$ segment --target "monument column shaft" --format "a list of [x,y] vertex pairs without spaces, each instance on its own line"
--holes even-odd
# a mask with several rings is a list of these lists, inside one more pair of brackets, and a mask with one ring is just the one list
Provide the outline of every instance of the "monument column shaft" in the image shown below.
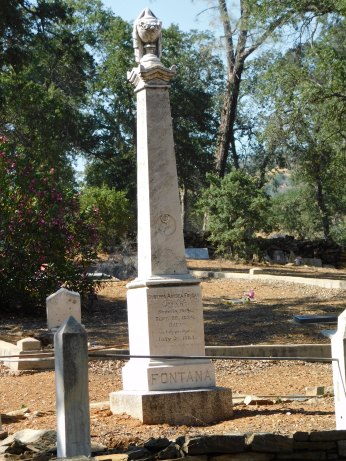
[[168,89],[170,85],[164,84],[151,86],[151,82],[137,91],[137,132],[138,228],[138,280],[145,280],[153,276],[161,276],[177,274],[187,274],[180,206],[171,114]]

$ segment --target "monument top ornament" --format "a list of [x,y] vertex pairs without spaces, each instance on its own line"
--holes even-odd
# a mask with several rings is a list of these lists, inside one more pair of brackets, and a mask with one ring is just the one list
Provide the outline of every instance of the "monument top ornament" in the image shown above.
[[153,13],[149,8],[145,8],[138,17],[134,24],[133,31],[133,45],[135,52],[135,58],[137,63],[139,63],[144,59],[146,55],[155,55],[160,61],[162,49],[161,43],[162,35],[162,23]]
[[169,82],[176,72],[176,67],[172,66],[168,69],[161,63],[162,47],[162,23],[153,13],[149,8],[145,8],[138,17],[134,23],[133,30],[133,45],[135,53],[135,59],[138,66],[127,73],[128,81],[134,85],[136,93],[148,85],[157,85],[169,87]]

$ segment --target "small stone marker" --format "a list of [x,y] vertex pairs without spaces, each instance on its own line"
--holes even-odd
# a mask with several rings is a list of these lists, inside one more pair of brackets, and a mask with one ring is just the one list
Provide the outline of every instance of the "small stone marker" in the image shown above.
[[19,351],[24,352],[38,351],[41,349],[41,345],[40,341],[34,338],[33,338],[27,337],[29,338],[24,338],[21,340],[17,341],[17,346],[19,350]]
[[274,263],[282,264],[286,264],[287,262],[287,257],[284,251],[280,250],[274,250],[273,255],[273,259]]
[[81,302],[79,293],[67,290],[63,287],[56,292],[49,296],[46,300],[46,305],[47,319],[48,329],[51,330],[55,328],[59,328],[62,324],[69,316],[73,316],[81,324]]
[[322,261],[321,259],[317,258],[302,258],[302,264],[304,265],[316,267],[321,267],[323,266]]
[[204,260],[208,260],[209,258],[208,248],[185,248],[185,256],[187,259]]
[[336,426],[336,430],[346,430],[346,310],[344,310],[338,318],[338,327],[336,332],[331,339],[332,358],[339,361],[332,361],[335,406]]
[[90,439],[90,424],[89,405],[88,382],[88,362],[87,335],[85,329],[74,317],[70,316],[62,325],[55,335],[54,341],[55,353],[56,410],[57,416],[57,456],[62,458],[78,456],[90,456],[91,452]]
[[338,321],[338,317],[335,315],[294,315],[294,320],[299,323],[335,323]]

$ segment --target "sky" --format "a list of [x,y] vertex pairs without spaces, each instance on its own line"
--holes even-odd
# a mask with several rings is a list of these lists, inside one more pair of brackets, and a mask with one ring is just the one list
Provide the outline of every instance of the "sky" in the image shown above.
[[211,6],[211,0],[122,0],[103,0],[103,4],[107,7],[111,8],[115,14],[128,21],[133,21],[137,18],[144,8],[148,7],[162,22],[165,29],[172,23],[178,24],[179,28],[184,31],[192,29],[197,29],[204,30],[213,28],[212,19],[215,15],[211,9],[201,14],[202,11]]

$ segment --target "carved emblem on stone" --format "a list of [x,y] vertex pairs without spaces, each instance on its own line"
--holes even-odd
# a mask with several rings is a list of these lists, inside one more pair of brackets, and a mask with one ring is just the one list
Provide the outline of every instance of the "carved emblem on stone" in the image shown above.
[[175,232],[176,228],[176,223],[174,219],[171,215],[167,214],[163,214],[159,216],[158,221],[158,228],[159,232],[167,236],[171,235]]
[[139,63],[145,54],[154,54],[159,60],[161,57],[161,50],[162,24],[149,8],[145,8],[134,23],[133,32],[133,45],[135,52],[136,63]]

